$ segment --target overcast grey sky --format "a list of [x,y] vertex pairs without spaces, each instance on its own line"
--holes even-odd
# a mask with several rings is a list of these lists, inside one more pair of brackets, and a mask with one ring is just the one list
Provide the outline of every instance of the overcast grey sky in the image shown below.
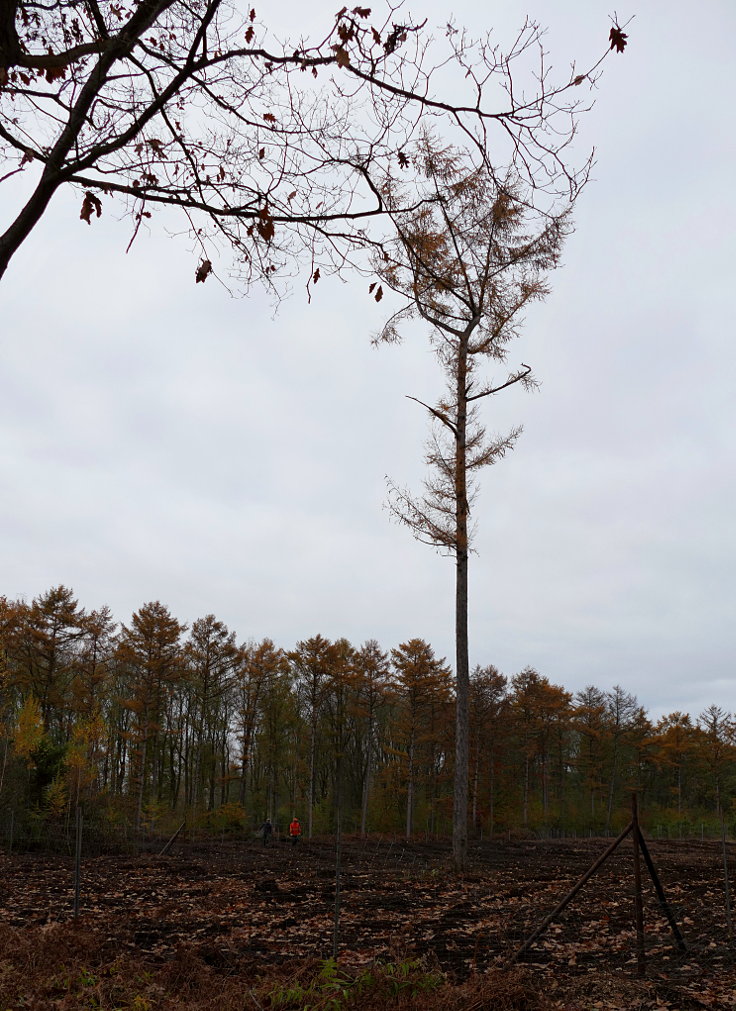
[[[366,298],[366,282],[321,281],[309,306],[299,285],[275,317],[266,295],[233,300],[215,283],[193,284],[195,258],[184,241],[143,232],[126,257],[129,226],[107,213],[90,227],[79,220],[79,199],[59,196],[0,284],[0,594],[30,598],[61,582],[72,587],[87,609],[107,603],[120,622],[148,600],[161,599],[182,622],[213,612],[244,640],[269,636],[286,648],[315,633],[360,643],[373,636],[385,649],[419,636],[453,659],[453,565],[388,521],[384,475],[416,488],[421,480],[425,417],[407,395],[433,400],[442,380],[421,333],[400,348],[370,347],[383,310]],[[475,514],[478,528],[471,568],[471,663],[493,663],[510,676],[528,664],[567,689],[622,684],[655,716],[678,709],[696,714],[712,702],[735,711],[736,588],[733,305],[736,252],[734,124],[736,8],[731,0],[706,0],[700,5],[642,0],[637,7],[616,9],[622,22],[635,13],[625,54],[608,59],[593,111],[581,122],[581,139],[598,151],[594,179],[577,206],[576,227],[547,301],[532,311],[512,359],[530,363],[543,384],[539,393],[497,397],[484,415],[491,431],[524,424],[516,451],[484,475]],[[554,64],[584,63],[604,47],[613,10],[604,0],[549,0],[476,6],[465,0],[451,10],[475,32],[494,27],[503,44],[528,13],[548,26],[547,44]],[[416,12],[440,26],[448,11],[434,0]],[[13,215],[12,194],[0,192],[0,221]],[[286,22],[299,25],[299,6],[280,4]],[[334,6],[317,3],[309,16],[330,18]]]

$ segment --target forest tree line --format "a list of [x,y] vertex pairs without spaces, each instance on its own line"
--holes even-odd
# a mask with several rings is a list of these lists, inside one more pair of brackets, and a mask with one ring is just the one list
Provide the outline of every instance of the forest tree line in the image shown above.
[[[315,635],[287,650],[268,639],[238,644],[235,633],[211,614],[185,626],[160,602],[145,603],[126,624],[118,624],[107,607],[86,612],[68,587],[58,586],[28,602],[0,597],[0,806],[20,823],[47,825],[68,821],[77,806],[99,824],[142,833],[183,819],[202,828],[253,827],[269,817],[279,828],[297,813],[308,835],[333,831],[338,806],[344,832],[380,832],[420,838],[448,836],[452,825],[455,715],[452,671],[427,642],[414,638],[386,650],[371,638],[360,646]],[[722,815],[733,832],[732,786],[736,783],[736,721],[715,703],[695,717],[675,711],[653,723],[634,695],[619,686],[605,689],[591,685],[573,694],[530,667],[508,677],[492,666],[476,667],[471,676],[469,799],[470,833],[477,838],[508,832],[611,833],[628,822],[630,792],[637,789],[645,823],[685,835],[702,830],[719,831]]]

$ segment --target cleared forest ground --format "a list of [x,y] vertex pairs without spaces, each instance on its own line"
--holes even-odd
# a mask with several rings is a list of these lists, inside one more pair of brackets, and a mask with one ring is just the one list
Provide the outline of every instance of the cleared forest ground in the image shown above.
[[[625,841],[527,955],[519,969],[505,970],[504,963],[607,846],[607,840],[494,842],[472,847],[472,869],[461,878],[451,872],[449,847],[439,844],[410,844],[372,839],[343,841],[339,929],[339,964],[355,975],[376,961],[407,962],[422,957],[427,973],[441,972],[448,983],[434,994],[412,997],[408,988],[387,1006],[481,1009],[655,1009],[736,1008],[736,946],[727,933],[721,845],[687,841],[649,843],[652,855],[689,948],[686,955],[679,951],[644,870],[647,974],[637,979],[631,842]],[[332,953],[335,905],[335,852],[333,840],[312,840],[294,847],[282,840],[265,849],[252,841],[177,845],[170,856],[102,857],[84,859],[80,919],[73,921],[73,866],[71,858],[32,853],[0,855],[0,1008],[174,1009],[269,1007],[273,981],[311,972]]]

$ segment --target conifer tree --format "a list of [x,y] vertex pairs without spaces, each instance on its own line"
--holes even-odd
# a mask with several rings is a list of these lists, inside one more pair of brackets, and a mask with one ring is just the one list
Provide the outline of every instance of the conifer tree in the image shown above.
[[184,668],[181,638],[186,629],[170,612],[166,606],[156,601],[145,604],[133,614],[130,626],[122,626],[118,651],[118,662],[124,665],[128,679],[128,694],[125,704],[132,714],[131,728],[135,752],[135,768],[133,774],[137,794],[135,824],[138,829],[142,823],[144,799],[161,800],[164,788],[164,732],[174,691],[180,684],[184,676]]
[[393,688],[400,705],[399,718],[393,732],[405,763],[405,838],[410,841],[414,831],[414,813],[417,791],[421,781],[421,773],[433,765],[427,756],[435,754],[440,728],[432,726],[432,716],[438,704],[446,705],[450,697],[450,671],[443,658],[437,658],[432,647],[422,639],[413,638],[391,650],[391,661],[394,673]]
[[521,432],[520,426],[503,435],[489,435],[481,419],[481,409],[494,397],[515,384],[529,389],[535,386],[531,368],[522,362],[498,377],[496,370],[505,368],[514,339],[519,335],[524,309],[547,294],[544,276],[558,264],[562,242],[569,225],[569,204],[554,213],[536,214],[529,206],[517,175],[510,173],[500,181],[474,166],[469,153],[442,147],[426,134],[414,155],[425,176],[413,209],[404,212],[400,186],[390,177],[383,188],[388,205],[393,207],[397,239],[375,264],[382,282],[401,297],[401,306],[389,319],[378,339],[387,343],[400,339],[402,323],[415,317],[428,325],[430,343],[445,376],[445,394],[433,403],[412,396],[428,413],[432,429],[425,457],[428,470],[423,493],[416,495],[390,482],[391,511],[419,540],[453,557],[455,564],[455,667],[457,708],[453,848],[456,867],[463,870],[467,860],[469,740],[468,568],[472,536],[471,511],[477,490],[477,475],[512,450]]

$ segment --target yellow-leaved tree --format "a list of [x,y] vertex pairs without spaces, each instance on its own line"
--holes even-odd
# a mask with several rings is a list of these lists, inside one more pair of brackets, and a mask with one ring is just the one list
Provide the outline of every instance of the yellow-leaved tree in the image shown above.
[[44,727],[40,703],[34,695],[29,695],[25,700],[18,715],[13,741],[15,754],[24,760],[30,768],[34,763],[33,756],[44,737]]

